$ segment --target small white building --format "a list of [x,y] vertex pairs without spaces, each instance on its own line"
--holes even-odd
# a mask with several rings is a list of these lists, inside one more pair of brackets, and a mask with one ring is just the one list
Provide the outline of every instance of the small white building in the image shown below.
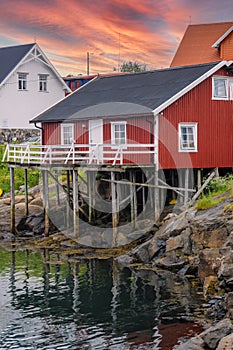
[[43,52],[37,43],[22,45],[0,48],[0,128],[6,129],[7,128],[32,128],[32,124],[29,124],[29,120],[55,103],[64,97],[66,93],[71,91],[57,71]]

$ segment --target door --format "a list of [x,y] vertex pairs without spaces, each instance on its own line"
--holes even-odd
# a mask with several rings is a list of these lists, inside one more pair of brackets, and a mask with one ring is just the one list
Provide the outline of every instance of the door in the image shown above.
[[102,162],[103,158],[103,146],[102,148],[103,142],[103,120],[101,119],[92,119],[94,120],[89,120],[89,134],[90,154],[90,158],[92,159],[96,159],[97,163]]

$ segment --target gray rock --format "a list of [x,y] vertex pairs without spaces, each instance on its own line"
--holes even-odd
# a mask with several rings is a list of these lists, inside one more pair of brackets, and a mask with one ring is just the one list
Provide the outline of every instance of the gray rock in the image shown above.
[[145,242],[138,247],[132,250],[132,255],[135,256],[136,259],[143,263],[148,263],[150,260],[150,256],[148,251],[148,247],[150,243],[148,240],[147,242]]
[[210,249],[205,249],[200,252],[199,257],[199,263],[198,272],[199,278],[203,281],[207,276],[214,275],[212,276],[217,275],[217,272],[221,262],[219,258],[220,257],[220,253],[218,248],[212,248]]
[[204,343],[203,339],[199,336],[198,336],[191,338],[191,339],[184,343],[179,345],[176,345],[174,348],[173,346],[173,350],[203,350],[204,348]]
[[190,238],[191,232],[190,228],[186,228],[180,235],[173,237],[171,237],[167,240],[166,245],[166,252],[172,251],[173,250],[182,249],[183,254],[187,254],[185,255],[191,254],[191,249]]
[[233,349],[233,333],[232,333],[227,336],[221,339],[218,346],[216,350],[229,350]]
[[211,327],[205,331],[200,334],[201,337],[206,345],[211,349],[216,349],[217,346],[220,340],[224,337],[233,332],[233,325],[230,319],[226,318],[219,322],[214,326]]

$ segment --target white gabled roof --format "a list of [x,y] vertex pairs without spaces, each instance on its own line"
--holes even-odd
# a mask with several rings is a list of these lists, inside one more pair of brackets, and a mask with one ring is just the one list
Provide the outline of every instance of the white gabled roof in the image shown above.
[[[41,49],[37,43],[33,43],[35,44],[21,45],[11,47],[7,47],[0,49],[0,57],[2,54],[2,60],[4,60],[2,67],[2,78],[0,82],[0,87],[5,84],[8,79],[13,75],[22,64],[29,62],[32,60],[38,60],[43,64],[50,68],[62,85],[64,90],[71,92],[70,88],[67,85],[63,79],[55,68]],[[11,60],[11,55],[15,55],[15,60],[12,59],[12,62],[6,62],[6,60]]]

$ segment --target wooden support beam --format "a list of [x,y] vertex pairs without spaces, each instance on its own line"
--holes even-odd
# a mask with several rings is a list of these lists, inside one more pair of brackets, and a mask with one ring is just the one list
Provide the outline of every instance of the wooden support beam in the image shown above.
[[43,170],[42,172],[43,190],[43,198],[45,217],[45,231],[44,233],[46,237],[47,235],[48,237],[50,228],[49,211],[49,197],[48,180],[48,172],[47,170]]
[[184,183],[185,187],[184,202],[185,205],[188,201],[188,195],[189,179],[189,170],[187,167],[185,170],[185,179]]
[[115,174],[114,172],[111,172],[111,186],[112,204],[112,218],[113,236],[112,245],[113,247],[116,246],[117,242],[117,231],[118,219],[117,202],[116,191]]
[[88,221],[90,222],[94,221],[94,213],[95,197],[94,199],[95,193],[94,189],[95,183],[95,176],[93,176],[93,172],[92,171],[88,171],[87,174],[87,184],[88,202],[89,205],[88,210]]
[[73,170],[73,174],[72,178],[73,182],[73,227],[74,235],[77,237],[79,234],[79,205],[78,186],[78,178],[77,171],[75,170]]
[[[137,198],[136,185],[133,185],[133,214],[135,222],[136,225],[137,211]],[[132,180],[133,180],[132,182],[136,184],[136,173],[135,170],[132,174]]]
[[71,211],[70,204],[70,171],[68,170],[67,169],[66,174],[67,187],[66,202],[66,224],[67,228],[70,228],[71,225],[70,218],[71,220],[70,215]]
[[154,203],[155,223],[159,220],[160,214],[160,200],[159,195],[158,178],[158,170],[156,165],[155,164],[154,171],[154,183],[155,187],[154,192]]
[[87,181],[78,173],[78,177],[87,185]]
[[[144,186],[140,187],[142,186],[139,187],[142,189],[142,198],[143,214],[144,219],[146,216],[145,210],[146,204],[146,187]],[[144,172],[142,172],[142,183],[145,183],[146,179]]]
[[[142,186],[154,188],[169,189],[173,190],[184,191],[184,188],[176,187],[172,187],[168,185],[158,185],[146,183],[145,184],[141,183],[139,183],[131,181],[118,181],[116,180],[113,182],[126,185],[131,185]],[[106,179],[105,179],[101,179],[101,181],[110,182],[111,184],[112,180]],[[196,191],[192,189],[188,189],[188,192],[194,192]]]
[[55,181],[56,197],[56,201],[58,206],[60,206],[60,198],[59,185],[59,181],[58,170],[55,170],[55,176],[54,174]]
[[212,171],[208,178],[206,180],[200,188],[194,195],[191,200],[190,200],[188,204],[191,206],[197,199],[209,183],[216,175],[216,169],[213,171]]
[[134,183],[133,182],[132,169],[129,174],[130,178],[130,180],[128,184],[130,185],[130,212],[131,222],[133,225],[133,227],[135,227],[135,223],[134,219],[135,221],[134,210],[134,192],[133,187]]
[[197,169],[197,185],[198,191],[201,187],[202,179],[201,173],[201,169]]
[[[179,188],[168,185],[166,182],[159,178],[158,181],[159,182],[166,187],[163,189],[169,189],[178,194],[182,196],[185,196],[178,190],[182,190],[182,188]],[[160,188],[162,189],[162,185]],[[194,189],[193,192],[195,192]]]
[[15,234],[15,190],[14,173],[14,168],[12,167],[10,167],[10,187],[11,205],[11,216],[10,229],[11,233]]
[[28,170],[26,169],[24,169],[24,179],[25,195],[25,216],[28,216],[29,212],[29,208],[28,195]]

